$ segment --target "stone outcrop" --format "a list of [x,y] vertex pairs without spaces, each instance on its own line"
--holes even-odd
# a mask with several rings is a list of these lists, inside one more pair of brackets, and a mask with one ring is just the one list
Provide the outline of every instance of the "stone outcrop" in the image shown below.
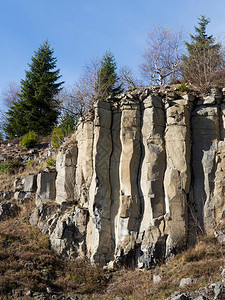
[[0,221],[3,221],[9,218],[11,218],[16,216],[19,210],[18,205],[17,207],[16,203],[11,202],[8,202],[4,203],[0,203]]
[[58,153],[56,161],[56,169],[57,173],[56,186],[56,203],[60,203],[64,201],[69,201],[74,199],[75,174],[75,169],[77,162],[77,147],[76,143],[71,143],[61,151]]
[[55,199],[56,193],[55,184],[56,174],[55,172],[49,173],[51,172],[42,172],[37,175],[37,184],[36,201],[36,205],[38,205],[44,202],[46,202],[50,200],[54,201]]
[[[93,115],[79,123],[75,134],[71,142],[67,142],[61,147],[56,160],[56,172],[42,173],[37,175],[36,209],[31,218],[31,223],[38,225],[43,232],[49,234],[52,247],[60,254],[70,257],[87,257],[93,262],[103,265],[121,263],[148,268],[159,261],[162,261],[186,247],[188,243],[193,243],[198,232],[212,234],[225,215],[225,97],[220,90],[214,90],[204,97],[198,97],[192,93],[181,93],[171,87],[162,91],[151,87],[137,89],[107,100],[107,102],[95,102]],[[32,179],[27,179],[24,189],[34,192]]]

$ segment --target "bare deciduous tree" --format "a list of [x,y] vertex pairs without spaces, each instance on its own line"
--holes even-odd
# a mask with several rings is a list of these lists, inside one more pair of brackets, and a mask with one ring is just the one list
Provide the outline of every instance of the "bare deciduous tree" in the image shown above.
[[221,50],[210,48],[199,49],[199,47],[193,46],[192,50],[192,54],[191,58],[186,56],[183,60],[185,62],[182,66],[182,71],[184,80],[189,82],[202,90],[207,91],[211,87],[215,85],[219,87],[220,86],[224,86],[225,71],[224,54]]
[[[61,116],[60,114],[59,124],[68,118],[74,118],[76,121],[80,118],[84,118],[89,110],[91,110],[95,101],[99,99],[105,100],[105,96],[111,85],[111,81],[106,78],[100,77],[104,82],[104,86],[99,86],[99,71],[102,66],[100,58],[94,58],[89,64],[85,66],[81,75],[78,81],[74,83],[72,87],[65,88],[58,94],[58,98],[60,103]],[[123,67],[119,72],[118,81],[118,85],[126,88],[138,87],[141,83],[136,79],[134,77],[131,70],[127,67]]]
[[144,57],[144,61],[141,66],[142,75],[152,83],[161,85],[167,82],[176,76],[177,72],[178,72],[180,63],[182,46],[183,46],[183,34],[181,30],[177,32],[171,30],[171,28],[159,26],[160,27],[154,27],[154,30],[148,34],[147,43],[149,47],[145,50]]
[[2,91],[2,95],[1,97],[2,101],[7,108],[9,108],[14,102],[18,100],[18,96],[20,92],[20,85],[15,82],[16,81],[13,81],[9,82],[5,89]]
[[119,75],[120,81],[122,85],[125,89],[130,89],[140,87],[142,84],[142,82],[134,76],[132,71],[129,67],[125,66],[119,70]]
[[6,114],[6,110],[8,110],[12,105],[12,104],[18,100],[20,92],[20,85],[15,82],[16,81],[12,81],[8,83],[5,88],[1,93],[1,100],[4,106],[0,110],[0,131],[1,139],[4,135],[4,129],[6,122],[7,115]]
[[96,58],[89,64],[84,67],[83,72],[81,76],[78,81],[74,83],[71,87],[63,89],[58,95],[60,102],[61,115],[61,119],[68,115],[68,114],[72,115],[77,119],[82,118],[86,115],[87,111],[91,108],[96,98],[96,93],[97,93],[95,89],[97,81],[97,73],[100,65],[100,61]]

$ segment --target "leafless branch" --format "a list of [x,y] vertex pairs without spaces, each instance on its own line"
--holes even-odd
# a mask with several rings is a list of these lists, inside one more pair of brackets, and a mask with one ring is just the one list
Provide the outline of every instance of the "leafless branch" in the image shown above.
[[164,27],[158,26],[160,27],[155,27],[153,31],[149,33],[147,39],[148,47],[143,55],[144,61],[141,66],[142,75],[152,83],[161,85],[169,81],[170,79],[175,77],[179,67],[181,58],[183,42],[183,32],[180,30],[179,32],[175,32],[170,28]]

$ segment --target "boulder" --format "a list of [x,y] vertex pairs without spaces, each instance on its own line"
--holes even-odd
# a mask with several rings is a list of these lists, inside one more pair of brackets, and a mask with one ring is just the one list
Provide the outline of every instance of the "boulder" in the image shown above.
[[36,200],[36,204],[37,206],[44,202],[50,201],[54,201],[56,192],[55,191],[55,184],[56,174],[55,172],[53,173],[39,173],[37,176],[37,187]]
[[77,161],[77,145],[72,143],[73,144],[67,144],[63,147],[62,147],[57,156],[56,163],[57,178],[56,181],[56,201],[57,203],[61,203],[64,201],[69,201],[74,200],[74,195],[75,177],[75,173]]
[[17,205],[15,203],[9,202],[5,202],[7,203],[1,203],[0,206],[0,221],[3,221],[9,218],[14,217],[17,215],[19,209]]
[[198,279],[189,277],[187,278],[182,278],[180,281],[180,288],[184,288],[191,285],[195,284],[197,281],[197,280]]
[[25,177],[22,181],[23,187],[23,191],[28,192],[32,192],[32,193],[36,192],[37,186],[37,175],[29,175]]

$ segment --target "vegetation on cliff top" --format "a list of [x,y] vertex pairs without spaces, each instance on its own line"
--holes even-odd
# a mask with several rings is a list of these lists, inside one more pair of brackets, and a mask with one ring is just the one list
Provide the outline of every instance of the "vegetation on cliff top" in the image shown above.
[[[63,82],[57,82],[60,78],[59,69],[55,70],[56,60],[47,40],[38,50],[32,58],[32,62],[29,66],[30,70],[26,72],[26,78],[21,81],[21,87],[11,83],[5,94],[3,90],[3,101],[9,109],[5,118],[4,113],[1,119],[3,136],[10,138],[23,135],[32,130],[41,135],[48,135],[57,123],[66,134],[74,130],[76,122],[79,117],[84,117],[88,110],[93,109],[93,103],[97,100],[105,101],[108,95],[115,95],[123,91],[123,87],[136,88],[142,84],[140,80],[135,79],[130,69],[123,66],[119,72],[120,76],[116,73],[117,67],[114,55],[108,50],[101,60],[96,59],[86,66],[80,78],[71,89],[65,89],[59,94]],[[149,33],[147,41],[148,47],[145,51],[141,67],[143,78],[147,79],[146,84],[157,84],[161,85],[171,82],[183,82],[205,92],[214,86],[223,87],[225,82],[225,56],[221,43],[216,42],[214,36],[207,34],[206,28],[210,20],[203,15],[199,18],[198,25],[194,27],[196,34],[190,34],[189,41],[184,42],[184,35],[182,30],[176,32],[171,28],[160,26],[155,28]],[[186,45],[186,53],[183,49]]]

